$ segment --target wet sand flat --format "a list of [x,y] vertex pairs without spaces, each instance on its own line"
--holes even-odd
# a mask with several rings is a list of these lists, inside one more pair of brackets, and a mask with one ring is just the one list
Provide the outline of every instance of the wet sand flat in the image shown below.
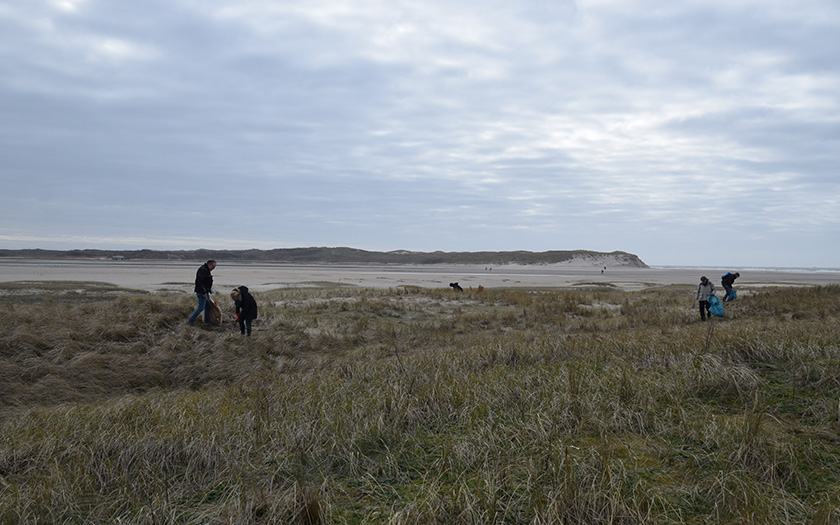
[[[381,288],[412,286],[427,288],[447,288],[451,282],[457,282],[464,288],[561,288],[602,285],[629,291],[644,289],[652,286],[680,284],[695,285],[704,274],[719,287],[721,275],[727,271],[719,268],[647,268],[609,267],[602,273],[603,267],[555,265],[490,267],[461,265],[386,266],[382,265],[297,265],[230,263],[220,261],[214,272],[215,286],[219,291],[241,285],[260,291],[291,286],[320,285],[340,285]],[[94,261],[88,260],[58,261],[14,259],[0,259],[0,282],[37,281],[75,281],[112,283],[121,287],[149,291],[169,290],[191,292],[196,270],[202,262],[136,261]],[[734,269],[742,273],[735,286],[744,287],[820,285],[840,283],[840,271],[828,270]]]

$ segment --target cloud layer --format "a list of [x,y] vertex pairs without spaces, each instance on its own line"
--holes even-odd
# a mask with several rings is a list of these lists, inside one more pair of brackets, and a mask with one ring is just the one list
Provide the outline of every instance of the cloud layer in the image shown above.
[[833,2],[714,1],[674,3],[600,1],[444,2],[193,0],[131,2],[124,0],[33,0],[0,7],[0,204],[0,248],[267,248],[321,245],[383,250],[449,251],[582,249],[631,251],[650,264],[796,266],[839,266],[840,186],[840,5]]

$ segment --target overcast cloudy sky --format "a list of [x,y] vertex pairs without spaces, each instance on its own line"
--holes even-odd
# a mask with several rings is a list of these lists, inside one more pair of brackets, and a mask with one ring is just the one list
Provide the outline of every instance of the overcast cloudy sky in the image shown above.
[[651,265],[839,267],[840,261],[840,4],[835,0],[691,0],[679,2],[602,0],[277,0],[0,0],[0,248],[224,249],[344,246],[381,251],[571,250],[629,251]]

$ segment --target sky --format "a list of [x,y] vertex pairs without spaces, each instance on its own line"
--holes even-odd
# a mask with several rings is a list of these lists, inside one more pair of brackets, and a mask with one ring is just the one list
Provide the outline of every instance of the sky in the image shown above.
[[840,267],[840,4],[835,0],[688,0],[679,2],[602,0],[269,0],[0,0],[0,248],[193,250],[342,246],[378,251],[620,250],[636,254],[648,265]]

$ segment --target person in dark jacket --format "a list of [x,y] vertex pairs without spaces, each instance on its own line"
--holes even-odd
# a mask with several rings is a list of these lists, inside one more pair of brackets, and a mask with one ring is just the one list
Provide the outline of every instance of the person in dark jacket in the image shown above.
[[740,277],[740,273],[736,272],[728,272],[722,276],[722,285],[726,293],[724,294],[723,302],[727,302],[730,298],[733,289],[733,285],[736,278]]
[[232,291],[230,295],[235,302],[237,319],[240,328],[241,334],[251,336],[252,321],[257,318],[257,314],[258,310],[256,302],[246,286],[240,286]]
[[198,307],[192,314],[188,320],[188,324],[192,325],[200,314],[204,311],[204,322],[211,325],[210,314],[208,307],[208,294],[212,293],[213,279],[211,272],[216,266],[216,260],[209,260],[199,268],[196,274],[194,291],[198,300]]

